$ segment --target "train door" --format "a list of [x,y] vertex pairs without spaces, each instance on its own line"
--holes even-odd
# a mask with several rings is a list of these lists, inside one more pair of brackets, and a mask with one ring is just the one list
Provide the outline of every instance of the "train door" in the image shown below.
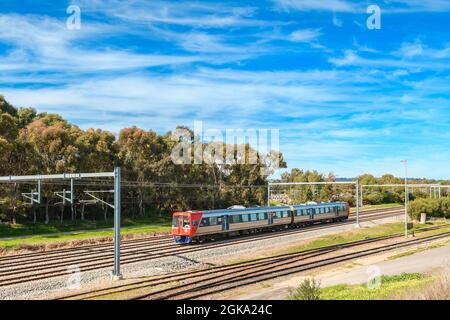
[[222,216],[222,230],[229,230],[229,217],[227,215],[223,215],[225,216]]
[[269,212],[267,213],[268,215],[268,224],[271,225],[273,224],[273,220],[275,213],[273,212]]
[[179,219],[179,229],[180,229],[185,233],[189,233],[190,229],[190,217],[188,216],[180,216]]
[[308,208],[310,209],[306,209],[308,210],[308,214],[310,215],[310,219],[312,220],[314,219],[314,215],[315,211],[313,208]]

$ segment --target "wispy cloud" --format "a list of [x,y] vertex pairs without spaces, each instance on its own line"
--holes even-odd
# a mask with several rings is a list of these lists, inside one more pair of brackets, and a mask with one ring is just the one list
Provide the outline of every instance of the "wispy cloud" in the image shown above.
[[300,30],[296,30],[290,34],[288,39],[295,42],[310,42],[317,39],[319,36],[320,38],[321,33],[319,29],[304,29]]
[[72,2],[85,10],[103,14],[113,18],[139,24],[157,24],[170,25],[189,26],[199,28],[221,28],[230,27],[267,25],[266,21],[255,19],[253,18],[256,8],[249,6],[228,6],[224,4],[188,1],[176,1],[178,2],[156,0],[150,1],[139,0],[131,1],[110,0],[106,1],[100,0],[77,0]]
[[348,1],[342,0],[324,0],[320,1],[312,0],[273,0],[278,8],[284,10],[289,10],[312,11],[323,11],[346,12],[354,12],[358,11],[357,6],[353,3]]
[[[420,26],[409,16],[399,16],[384,25],[381,31],[372,32],[365,29],[366,3],[347,0],[272,0],[265,2],[226,2],[221,4],[205,1],[126,1],[79,0],[71,2],[82,7],[82,30],[67,30],[63,16],[56,14],[43,15],[41,7],[32,14],[0,13],[0,92],[15,105],[37,107],[39,111],[57,112],[84,128],[92,126],[117,131],[124,127],[134,125],[162,132],[173,129],[177,124],[192,125],[194,120],[203,120],[206,127],[217,128],[279,128],[281,136],[280,146],[290,166],[331,171],[341,176],[357,174],[366,171],[381,173],[395,168],[399,159],[408,157],[422,175],[448,176],[448,141],[450,105],[449,44],[435,18]],[[398,1],[381,2],[382,13],[397,14],[420,12],[443,12],[447,5],[442,1]],[[432,171],[426,171],[426,160],[440,165]],[[58,10],[65,12],[65,2]]]
[[67,29],[64,22],[52,18],[32,16],[0,15],[0,41],[13,47],[0,63],[0,70],[57,71],[67,71],[88,72],[114,70],[124,70],[192,62],[205,60],[205,57],[199,56],[148,54],[139,54],[122,50],[116,50],[107,48],[93,50],[82,45],[84,40],[103,36],[109,32],[117,32],[115,26],[85,23],[80,31],[72,31]]
[[[430,50],[428,55],[424,56],[421,48],[415,46],[411,49],[410,47],[407,51],[401,50],[396,52],[396,53],[407,59],[399,59],[393,55],[386,54],[382,57],[372,58],[367,58],[362,56],[353,50],[346,50],[342,56],[329,58],[329,62],[339,67],[352,66],[374,68],[396,68],[417,70],[420,69],[436,70],[441,69],[450,69],[449,61],[442,60],[447,57],[448,53],[450,53],[447,49],[441,50]],[[421,60],[413,59],[409,59],[417,56],[421,56]],[[431,58],[439,58],[437,59],[429,59]]]

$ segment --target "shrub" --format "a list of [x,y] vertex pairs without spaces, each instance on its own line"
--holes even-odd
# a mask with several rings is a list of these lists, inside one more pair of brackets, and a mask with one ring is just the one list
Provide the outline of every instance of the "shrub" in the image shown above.
[[319,300],[320,298],[320,281],[316,281],[315,279],[305,279],[296,290],[293,291],[291,295],[291,299],[298,300]]
[[441,217],[450,218],[450,200],[449,196],[444,198],[433,199],[429,198],[419,198],[409,203],[408,213],[411,217],[415,219],[419,219],[421,213],[425,213],[429,216],[436,217]]

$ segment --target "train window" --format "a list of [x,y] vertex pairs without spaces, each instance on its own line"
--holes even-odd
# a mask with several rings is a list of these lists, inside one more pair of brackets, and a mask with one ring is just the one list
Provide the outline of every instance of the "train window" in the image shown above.
[[172,227],[178,227],[178,216],[174,216],[172,220]]
[[265,219],[265,214],[266,213],[262,212],[258,214],[258,220],[265,220],[266,218]]
[[204,218],[201,220],[200,227],[206,226],[209,226],[210,224],[209,218]]
[[276,212],[276,217],[278,218],[282,218],[282,213],[280,212]]
[[326,209],[325,207],[325,212],[328,213],[330,213],[330,209],[328,206]]
[[233,215],[232,218],[232,223],[237,223],[241,222],[241,218],[240,220],[241,216],[239,215]]
[[240,217],[242,217],[242,222],[248,222],[249,220],[249,215],[248,214],[244,214]]
[[217,225],[218,223],[218,218],[216,217],[211,217],[210,220],[210,225]]
[[255,214],[250,214],[250,220],[253,221],[257,221],[257,215]]
[[288,215],[288,211],[283,211],[282,214],[283,218],[284,218],[288,217],[289,213]]
[[192,225],[195,227],[199,226],[198,225],[198,220],[193,220]]

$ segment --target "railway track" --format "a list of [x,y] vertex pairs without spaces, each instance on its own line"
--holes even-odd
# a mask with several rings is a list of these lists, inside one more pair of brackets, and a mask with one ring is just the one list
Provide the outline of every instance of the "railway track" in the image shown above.
[[[329,265],[339,263],[374,254],[428,242],[444,238],[450,237],[450,231],[441,234],[412,239],[392,244],[385,244],[381,242],[398,238],[402,239],[403,233],[371,239],[360,240],[338,245],[334,245],[322,248],[258,259],[252,261],[214,267],[202,270],[190,271],[169,275],[154,277],[150,279],[83,293],[63,296],[58,299],[98,299],[109,295],[155,288],[162,286],[170,286],[152,292],[134,296],[130,299],[195,299],[243,286],[267,280]],[[421,232],[434,230],[449,226],[445,225],[422,229]],[[361,246],[373,245],[378,243],[382,244],[372,248],[356,250]],[[353,251],[332,256],[326,256],[347,249],[351,249]]]
[[[88,271],[111,267],[113,263],[113,252],[111,243],[107,244],[85,246],[78,248],[65,249],[43,252],[0,257],[0,287],[53,277],[68,275],[67,267],[75,265],[82,271]],[[160,236],[144,239],[127,240],[122,243],[121,264],[127,264],[161,258],[179,254],[206,250],[214,248],[245,243],[258,240],[262,240],[320,229],[328,228],[340,225],[354,223],[355,218],[351,217],[347,221],[338,223],[313,225],[308,227],[290,229],[279,231],[260,233],[248,236],[238,237],[217,241],[205,243],[200,246],[193,245],[187,246],[178,246],[174,244],[170,236]],[[375,220],[398,215],[403,210],[395,208],[388,210],[373,210],[361,214],[360,221]]]

